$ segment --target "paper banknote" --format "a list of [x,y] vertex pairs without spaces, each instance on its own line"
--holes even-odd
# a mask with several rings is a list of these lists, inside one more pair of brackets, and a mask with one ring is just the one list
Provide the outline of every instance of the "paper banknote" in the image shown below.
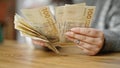
[[22,14],[22,16],[16,14],[15,17],[14,24],[15,22],[15,28],[20,31],[23,36],[27,36],[33,39],[36,39],[41,40],[47,42],[47,44],[48,48],[49,48],[55,52],[58,53],[60,52],[56,49],[56,46],[62,46],[60,47],[64,46],[61,44],[75,44],[71,42],[66,39],[64,34],[72,28],[75,27],[86,27],[86,28],[90,27],[91,22],[95,11],[95,6],[88,6],[84,3],[79,3],[81,4],[67,4],[64,6],[59,6],[55,7],[55,15],[52,14],[49,7],[47,6],[45,6],[37,8],[27,9],[23,9],[21,10]]

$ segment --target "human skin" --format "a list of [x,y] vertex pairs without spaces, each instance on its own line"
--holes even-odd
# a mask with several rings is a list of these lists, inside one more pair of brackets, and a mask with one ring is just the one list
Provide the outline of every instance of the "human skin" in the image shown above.
[[[82,52],[87,55],[95,55],[100,51],[103,46],[104,42],[104,33],[101,31],[97,29],[91,28],[84,28],[77,27],[70,29],[70,31],[66,32],[65,35],[67,39],[77,44],[75,45],[78,46],[81,50],[82,48]],[[45,43],[45,42],[37,40],[32,40],[33,44],[35,44],[41,46],[46,46]],[[79,43],[75,42],[75,40],[79,40],[80,42]]]
[[71,31],[65,33],[67,39],[76,43],[75,41],[76,39],[80,41],[80,43],[75,44],[80,48],[81,48],[84,54],[91,55],[95,55],[100,51],[103,46],[104,40],[104,35],[102,31],[92,28],[83,28],[75,27],[77,28],[72,28]]

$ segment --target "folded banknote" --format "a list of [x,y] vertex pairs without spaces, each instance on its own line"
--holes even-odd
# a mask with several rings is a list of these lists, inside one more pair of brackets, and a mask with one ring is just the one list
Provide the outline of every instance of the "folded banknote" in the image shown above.
[[15,27],[15,29],[19,30],[22,36],[26,36],[31,38],[33,39],[42,40],[40,41],[45,41],[47,46],[52,50],[57,53],[59,53],[59,50],[55,47],[57,46],[61,46],[59,47],[74,45],[74,43],[66,39],[64,34],[72,28],[75,27],[86,27],[86,28],[90,27],[91,22],[93,17],[93,15],[95,11],[95,6],[88,6],[84,3],[79,3],[81,4],[67,4],[64,6],[59,6],[55,7],[55,14],[53,15],[50,10],[49,6],[45,6],[37,8],[27,9],[23,9],[21,10],[22,14],[22,16],[17,14],[16,13],[14,21]]

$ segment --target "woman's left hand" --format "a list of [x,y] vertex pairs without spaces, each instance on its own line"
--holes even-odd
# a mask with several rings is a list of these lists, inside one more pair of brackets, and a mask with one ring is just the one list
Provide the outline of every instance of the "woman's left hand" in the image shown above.
[[83,53],[87,54],[88,55],[95,55],[100,51],[103,46],[104,40],[104,35],[102,31],[92,28],[82,28],[76,27],[78,28],[72,28],[71,31],[65,33],[67,39],[71,41],[72,41],[77,44],[78,47],[82,49]]

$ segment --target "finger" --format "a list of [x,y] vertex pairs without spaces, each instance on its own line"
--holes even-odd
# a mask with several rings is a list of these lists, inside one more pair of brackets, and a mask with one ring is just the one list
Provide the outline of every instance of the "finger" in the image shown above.
[[82,50],[83,54],[90,55],[96,55],[96,52],[92,51],[89,50],[81,46],[79,46],[77,47],[82,48]]
[[77,45],[80,46],[88,50],[93,51],[98,51],[99,49],[100,48],[96,45],[93,45],[80,41],[81,42]]
[[80,41],[79,44],[73,41],[77,40],[71,37],[66,37],[71,41],[72,41],[77,44],[77,45],[89,50],[94,51],[100,51],[98,50],[102,48],[101,47],[97,45],[93,45]]
[[[80,40],[79,46],[77,43],[77,46],[81,49],[82,53],[82,54],[93,55],[97,54],[99,50],[97,46],[93,45],[90,46],[90,45],[86,43],[82,43]],[[66,39],[67,37],[70,41],[74,41],[75,39],[71,37],[68,37],[67,35]],[[94,48],[94,46],[95,46],[95,47]]]
[[97,54],[93,51],[87,50],[88,49],[83,49],[83,52],[88,55],[93,56],[91,55],[95,55]]
[[81,34],[92,37],[96,37],[94,38],[99,37],[103,37],[103,33],[100,31],[96,29],[90,28],[83,28],[75,27],[77,28],[72,28],[71,31],[76,33]]
[[33,44],[43,46],[45,46],[45,42],[38,40],[32,40]]
[[66,36],[67,39],[74,42],[75,39],[69,36]]
[[[102,44],[104,42],[100,41],[104,39],[99,38],[94,38],[82,35],[73,33],[74,32],[68,32],[67,31],[66,36],[77,39],[84,42],[95,45]],[[73,41],[74,41],[74,40],[73,39]]]
[[78,45],[79,46],[80,46],[86,49],[91,52],[95,52],[93,53],[96,54],[101,50],[99,49],[103,48],[96,45],[92,45],[81,41]]

